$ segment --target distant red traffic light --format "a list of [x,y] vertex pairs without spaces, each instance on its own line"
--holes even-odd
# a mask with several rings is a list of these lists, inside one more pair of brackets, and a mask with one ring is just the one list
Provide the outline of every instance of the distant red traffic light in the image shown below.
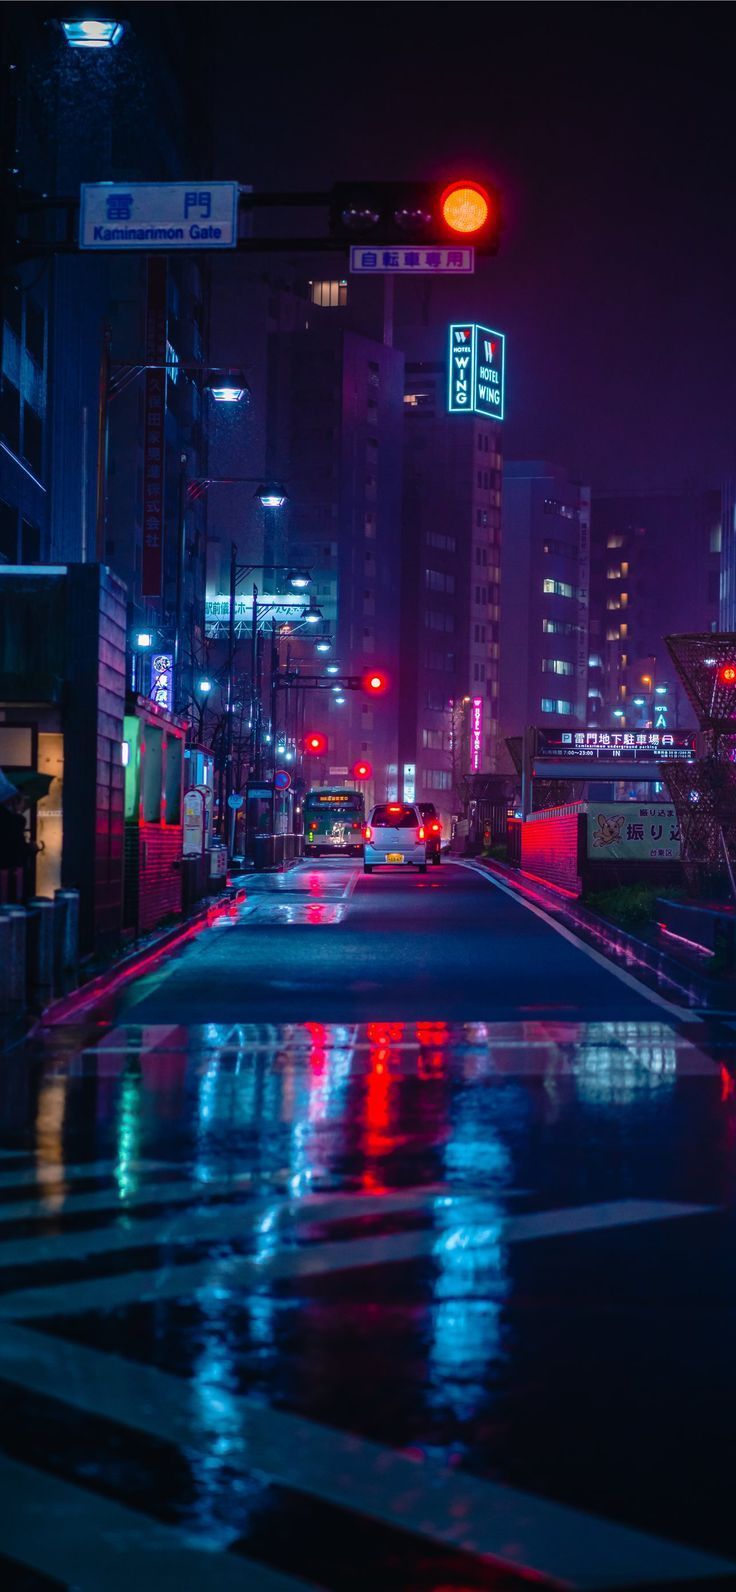
[[736,665],[732,664],[724,664],[719,670],[718,675],[719,683],[726,686],[731,687],[736,686]]
[[362,678],[362,683],[363,689],[371,694],[376,695],[381,694],[387,690],[389,684],[387,675],[382,670],[371,670],[365,672]]
[[312,755],[318,755],[326,752],[328,744],[326,735],[321,732],[311,732],[305,738],[305,752]]
[[352,766],[352,774],[355,779],[367,779],[371,777],[373,771],[371,762],[360,760]]

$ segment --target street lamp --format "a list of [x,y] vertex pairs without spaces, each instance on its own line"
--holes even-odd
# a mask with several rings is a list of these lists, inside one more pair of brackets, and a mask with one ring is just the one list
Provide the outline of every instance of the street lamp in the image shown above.
[[310,582],[310,576],[307,571],[299,570],[288,571],[286,578],[289,585],[295,590],[302,590],[307,588]]
[[633,705],[638,707],[645,706],[646,704],[645,698],[639,697],[633,699]]
[[317,652],[322,654],[330,652],[331,648],[331,642],[326,638],[321,638],[316,641],[315,648]]
[[655,694],[659,695],[663,695],[667,693],[668,687],[665,685],[655,686]]
[[320,622],[324,617],[321,610],[317,604],[311,603],[303,609],[300,616],[303,621],[310,624],[315,624]]
[[339,673],[339,663],[332,662],[326,665],[326,674],[333,675]]
[[212,689],[212,680],[208,677],[203,677],[198,681],[197,690],[203,695],[208,695]]
[[124,24],[114,20],[93,19],[67,19],[61,21],[61,28],[68,45],[75,49],[108,49],[118,44],[124,33]]
[[231,385],[210,385],[209,390],[214,401],[218,403],[238,403],[242,401],[245,395],[245,390],[243,387]]
[[625,717],[624,710],[620,709],[615,709],[612,716],[618,719],[622,719]]
[[275,482],[261,483],[255,495],[264,508],[275,509],[281,508],[287,500],[287,495],[281,483]]
[[134,644],[137,650],[145,650],[151,648],[154,644],[154,636],[152,632],[148,631],[138,631],[134,637]]

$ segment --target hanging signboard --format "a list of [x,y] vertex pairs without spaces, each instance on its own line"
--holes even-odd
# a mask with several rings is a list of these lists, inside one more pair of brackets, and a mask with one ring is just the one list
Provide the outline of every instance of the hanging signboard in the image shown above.
[[237,243],[237,212],[239,184],[230,182],[194,182],[167,183],[111,183],[81,184],[80,192],[79,249],[166,251],[234,248]]

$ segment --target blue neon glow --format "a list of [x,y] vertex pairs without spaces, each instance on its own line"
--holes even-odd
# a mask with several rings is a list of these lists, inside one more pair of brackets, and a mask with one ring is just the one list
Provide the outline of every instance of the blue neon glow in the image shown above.
[[118,44],[124,33],[124,24],[113,20],[93,19],[62,20],[61,26],[68,45],[73,48],[108,49]]
[[219,403],[238,403],[243,399],[244,391],[243,387],[230,386],[213,387],[210,389],[214,400]]

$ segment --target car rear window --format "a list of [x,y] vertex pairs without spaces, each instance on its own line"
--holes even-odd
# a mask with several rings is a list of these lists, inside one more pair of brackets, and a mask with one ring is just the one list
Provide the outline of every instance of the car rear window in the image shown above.
[[390,804],[376,808],[369,822],[375,827],[410,828],[416,827],[418,823],[417,815],[413,807],[402,806],[394,809]]
[[419,803],[419,812],[423,818],[432,818],[436,817],[436,809],[434,804],[430,802],[431,803]]

